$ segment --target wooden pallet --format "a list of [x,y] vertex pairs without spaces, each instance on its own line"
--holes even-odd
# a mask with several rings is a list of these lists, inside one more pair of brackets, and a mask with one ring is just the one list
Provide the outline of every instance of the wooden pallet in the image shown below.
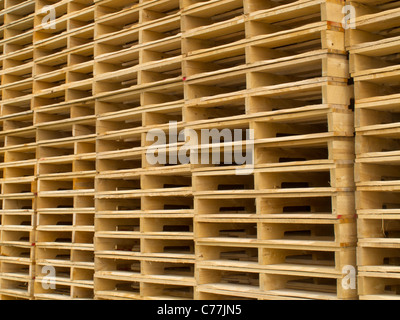
[[[188,88],[188,99],[205,99],[211,96],[225,95],[229,93],[251,90],[255,94],[260,87],[267,92],[277,89],[285,90],[286,88],[297,87],[313,82],[321,82],[326,81],[329,85],[332,82],[338,82],[338,84],[347,77],[346,67],[347,63],[345,57],[338,55],[327,54],[323,52],[316,52],[315,55],[306,57],[302,55],[296,56],[289,59],[275,60],[252,64],[246,68],[241,68],[224,74],[224,84],[218,83],[223,72],[218,72],[206,73],[206,76],[189,77],[187,80]],[[291,67],[296,64],[302,71],[298,72]],[[344,98],[347,94],[343,90]],[[340,68],[334,67],[340,65]],[[332,83],[332,91],[334,87]]]
[[[139,298],[154,299],[163,294],[167,297],[168,288],[172,294],[175,287],[175,294],[178,294],[180,289],[182,293],[194,285],[194,260],[186,259],[161,258],[141,256],[129,257],[130,256],[106,255],[101,254],[96,256],[97,262],[100,266],[99,270],[96,274],[96,284],[103,288],[107,288],[112,282],[106,280],[114,280],[115,290],[103,289],[98,294],[102,296],[115,297],[113,298],[123,297],[129,294],[121,285],[124,283],[135,281],[141,284],[137,291]],[[168,298],[172,299],[173,294]]]
[[346,44],[350,46],[397,36],[396,32],[389,34],[385,31],[398,27],[398,22],[399,6],[397,2],[379,1],[350,1],[349,4],[353,5],[356,9],[356,29],[349,29],[346,38]]
[[202,245],[215,244],[234,247],[243,245],[256,248],[259,247],[284,248],[291,249],[296,248],[300,249],[306,247],[312,249],[338,248],[346,246],[353,247],[356,241],[354,220],[348,219],[270,219],[266,218],[244,219],[237,218],[213,219],[208,220],[205,219],[198,222],[199,234],[197,243]]
[[[342,290],[341,283],[341,277],[315,273],[311,274],[299,271],[292,272],[286,271],[266,272],[265,274],[249,276],[247,272],[226,272],[214,270],[203,270],[199,275],[204,279],[210,279],[205,283],[197,286],[199,298],[204,299],[210,294],[218,296],[227,296],[243,298],[250,298],[264,300],[323,300],[354,299],[355,293]],[[255,280],[254,284],[237,284],[242,279],[247,279],[248,282],[250,277]]]
[[389,273],[367,272],[360,272],[359,283],[360,300],[398,300],[398,273]]

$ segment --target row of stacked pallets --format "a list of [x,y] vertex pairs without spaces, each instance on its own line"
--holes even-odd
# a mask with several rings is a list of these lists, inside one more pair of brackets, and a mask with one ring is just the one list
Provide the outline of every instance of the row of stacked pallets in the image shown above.
[[400,138],[399,123],[400,53],[400,3],[396,1],[361,0],[348,3],[356,8],[356,29],[351,29],[347,34],[346,44],[350,55],[350,66],[351,74],[354,79],[356,144],[355,182],[357,187],[356,202],[358,218],[358,253],[359,288],[360,299],[398,299],[400,280],[399,274],[400,258],[400,229],[399,164]]
[[[1,13],[4,18],[2,48],[1,114],[3,145],[1,150],[3,175],[2,184],[2,206],[0,292],[2,299],[14,298],[61,299],[93,297],[94,251],[94,181],[96,172],[95,131],[96,120],[93,96],[91,92],[94,62],[93,58],[94,4],[90,1],[6,1]],[[46,18],[45,8],[49,5],[54,7],[55,29],[42,23]],[[49,271],[56,275],[54,288],[47,280]]]
[[[98,12],[103,12],[97,23],[98,29],[96,48],[96,74],[94,88],[96,96],[97,132],[96,216],[95,251],[95,298],[100,299],[168,299],[173,297],[184,299],[193,299],[193,290],[195,286],[194,269],[193,197],[191,187],[191,173],[189,165],[165,166],[147,160],[146,148],[152,144],[153,130],[168,131],[170,121],[174,121],[181,131],[183,123],[184,89],[182,80],[181,13],[180,2],[175,0],[128,1],[115,8],[115,1],[101,1],[96,4]],[[166,139],[161,143],[171,148],[178,147]],[[169,151],[166,146],[163,153],[166,158]]]
[[[348,3],[356,8],[357,29],[343,29],[343,0],[211,0],[205,1],[183,0],[4,0],[0,1],[1,95],[1,149],[0,299],[214,299],[348,299],[397,296],[397,193],[397,129],[398,53],[399,2],[364,0]],[[359,290],[348,279],[358,265]],[[55,16],[54,24],[48,19],[49,5]],[[158,150],[150,156],[156,141]]]

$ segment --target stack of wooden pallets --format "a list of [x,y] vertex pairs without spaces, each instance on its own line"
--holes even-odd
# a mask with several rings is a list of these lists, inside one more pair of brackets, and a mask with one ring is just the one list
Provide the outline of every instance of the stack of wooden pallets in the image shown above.
[[[95,154],[96,122],[94,101],[92,93],[93,71],[94,3],[89,0],[72,1],[36,2],[36,22],[34,33],[35,62],[33,101],[34,105],[37,149],[37,178],[38,182],[37,215],[35,299],[93,299],[94,249],[94,202]],[[52,5],[56,15],[53,29],[42,23],[48,13],[42,9],[47,5]],[[47,281],[51,270],[56,275],[54,288]]]
[[32,110],[33,74],[33,37],[35,1],[7,1],[1,1],[1,45],[2,50],[1,91],[1,162],[2,179],[1,184],[1,220],[0,295],[1,299],[30,299],[33,294],[35,239],[34,229],[35,223],[36,183],[35,173],[36,155],[36,132],[34,126],[34,115]]
[[[195,282],[194,273],[193,202],[190,165],[180,165],[169,156],[177,150],[179,144],[168,134],[171,121],[179,131],[183,129],[184,86],[182,81],[181,18],[181,8],[178,0],[134,2],[100,1],[96,3],[95,74],[94,92],[96,96],[97,132],[96,221],[95,253],[96,257],[95,292],[97,299],[193,299]],[[161,142],[165,161],[156,162],[147,156],[147,148],[155,142],[159,131],[166,133],[165,141]]]
[[[312,1],[295,2],[207,1],[190,5],[183,10],[185,63],[188,76],[185,83],[185,111],[186,127],[197,131],[208,128],[227,129],[232,138],[237,130],[244,132],[235,143],[243,146],[236,153],[246,150],[246,129],[254,130],[254,147],[253,157],[254,174],[238,175],[239,163],[233,162],[232,166],[204,165],[193,169],[195,204],[196,272],[197,279],[196,299],[252,298],[257,299],[350,299],[356,297],[356,290],[342,286],[344,266],[355,266],[356,231],[355,226],[353,168],[354,153],[352,112],[349,108],[351,93],[348,84],[348,64],[344,44],[345,34],[341,26],[343,2],[339,1]],[[212,158],[212,147],[222,146],[224,152],[230,145],[225,137],[225,143],[208,145],[209,141],[202,142]]]
[[399,94],[400,66],[399,50],[400,46],[400,3],[396,1],[371,1],[350,2],[357,14],[356,29],[349,29],[346,40],[350,56],[350,65],[355,87],[356,151],[357,156],[355,169],[357,189],[358,237],[359,239],[358,250],[359,292],[361,299],[398,299],[400,281],[399,270],[400,249],[399,234],[399,210],[400,206],[399,189],[399,137],[399,116],[400,98]]

